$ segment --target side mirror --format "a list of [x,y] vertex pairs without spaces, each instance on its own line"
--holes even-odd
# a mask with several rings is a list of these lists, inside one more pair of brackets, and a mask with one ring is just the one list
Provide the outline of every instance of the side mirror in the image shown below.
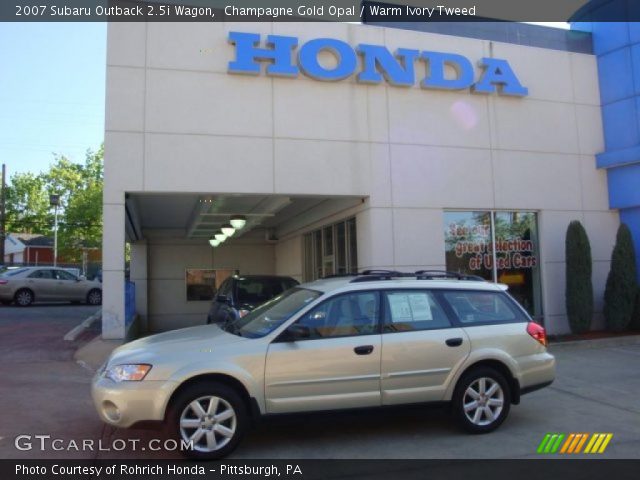
[[77,281],[85,281],[86,279],[87,278],[83,275],[79,275],[81,276],[77,277]]
[[285,342],[291,342],[302,339],[310,338],[311,334],[309,327],[296,323],[287,328],[284,332],[280,335],[279,340]]

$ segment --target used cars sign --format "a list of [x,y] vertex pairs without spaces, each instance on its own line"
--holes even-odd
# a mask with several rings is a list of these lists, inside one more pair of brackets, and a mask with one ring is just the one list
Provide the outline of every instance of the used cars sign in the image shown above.
[[[235,48],[236,58],[227,65],[229,73],[260,75],[261,69],[260,62],[269,62],[265,73],[270,76],[295,77],[301,72],[307,76],[318,80],[331,81],[343,80],[355,74],[359,83],[378,84],[384,81],[396,86],[413,86],[416,82],[416,67],[421,64],[425,75],[418,79],[421,87],[426,89],[459,90],[469,89],[473,92],[489,94],[494,93],[520,97],[528,95],[528,89],[522,85],[506,60],[487,57],[481,58],[478,63],[480,70],[477,81],[474,68],[470,60],[460,54],[400,48],[393,54],[385,46],[360,44],[354,49],[344,41],[328,38],[313,39],[299,46],[297,37],[268,35],[263,45],[260,34],[236,32],[230,32],[228,39]],[[338,63],[330,69],[319,62],[319,54],[324,51],[332,52]],[[455,78],[449,78],[444,74],[447,64],[455,70]],[[298,48],[295,64],[292,54]],[[358,54],[363,60],[358,63]]]

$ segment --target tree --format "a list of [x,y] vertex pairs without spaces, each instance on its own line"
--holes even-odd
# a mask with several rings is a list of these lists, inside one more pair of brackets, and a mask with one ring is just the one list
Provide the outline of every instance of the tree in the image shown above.
[[592,260],[590,243],[586,232],[582,225],[579,221],[572,221],[567,228],[565,243],[566,281],[565,300],[568,319],[572,333],[582,333],[590,329],[594,308],[594,302],[592,280]]
[[103,146],[95,152],[88,150],[83,164],[73,163],[63,155],[56,155],[53,163],[47,171],[37,175],[26,173],[13,175],[7,188],[7,231],[18,233],[25,232],[53,235],[54,214],[49,204],[49,194],[60,194],[58,243],[60,256],[71,262],[81,262],[81,247],[100,248],[102,238]]
[[634,311],[631,323],[630,328],[634,330],[640,330],[640,285],[637,289],[636,296]]
[[81,262],[81,247],[100,248],[102,240],[102,204],[103,182],[103,146],[97,152],[87,151],[84,164],[74,164],[62,156],[57,157],[56,161],[48,173],[50,188],[61,195],[61,203],[63,207],[63,219],[59,233],[60,253],[71,262]]
[[617,232],[616,241],[612,254],[611,265],[606,284],[605,294],[604,315],[608,329],[617,332],[625,330],[629,325],[631,321],[635,304],[637,289],[635,253],[631,233],[627,225],[621,224]]
[[13,233],[32,233],[48,235],[52,230],[52,217],[49,213],[49,199],[46,190],[46,181],[43,175],[36,175],[32,173],[16,173],[10,177],[10,181],[5,190],[6,202],[6,231]]

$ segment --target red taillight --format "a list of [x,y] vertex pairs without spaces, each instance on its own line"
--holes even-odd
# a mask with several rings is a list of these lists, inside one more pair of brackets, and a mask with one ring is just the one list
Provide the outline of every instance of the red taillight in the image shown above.
[[0,279],[0,285],[5,285],[9,283],[8,280]]
[[547,338],[545,329],[540,325],[534,322],[529,322],[527,326],[527,333],[544,346],[547,346]]

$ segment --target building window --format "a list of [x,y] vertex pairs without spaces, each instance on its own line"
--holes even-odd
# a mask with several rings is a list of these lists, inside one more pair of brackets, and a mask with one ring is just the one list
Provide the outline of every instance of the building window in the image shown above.
[[490,281],[507,284],[511,295],[534,317],[542,316],[537,216],[536,212],[522,211],[478,211],[472,212],[450,211],[444,214],[446,265],[447,270],[476,275]]
[[231,276],[238,273],[238,270],[226,269],[210,269],[188,268],[185,273],[186,293],[186,301],[211,301],[224,281]]
[[305,235],[304,240],[304,281],[310,281],[331,275],[352,273],[357,271],[357,250],[355,217],[347,220],[323,227]]

